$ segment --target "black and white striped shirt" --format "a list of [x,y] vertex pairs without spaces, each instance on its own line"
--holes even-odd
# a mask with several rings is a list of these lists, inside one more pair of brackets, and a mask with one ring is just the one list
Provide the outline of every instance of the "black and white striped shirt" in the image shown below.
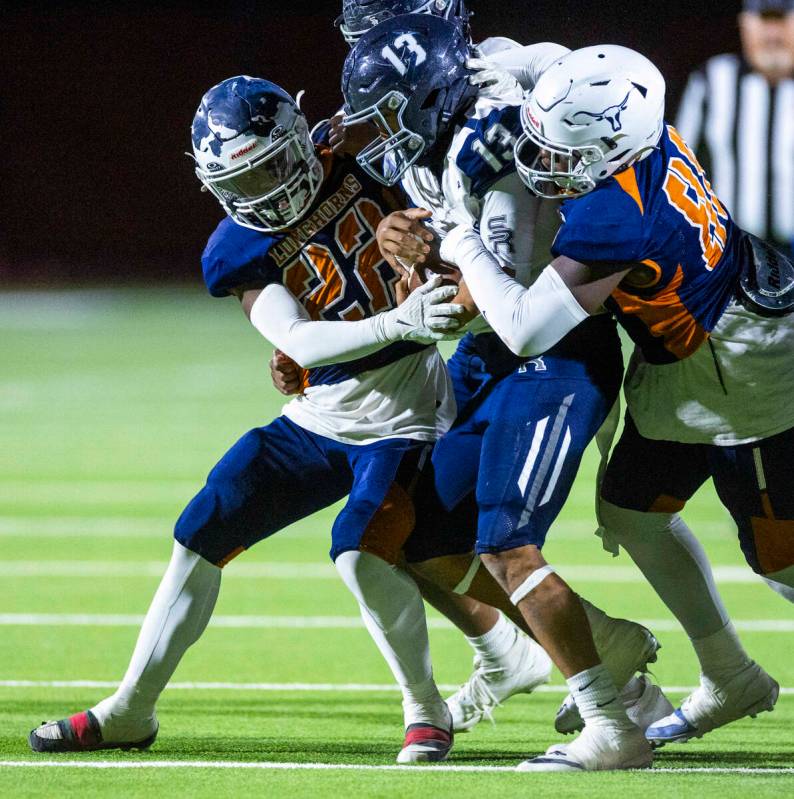
[[736,55],[726,54],[711,58],[702,68],[691,75],[679,109],[676,127],[693,149],[709,175],[716,192],[740,227],[790,251],[794,237],[794,79],[788,79],[774,86]]

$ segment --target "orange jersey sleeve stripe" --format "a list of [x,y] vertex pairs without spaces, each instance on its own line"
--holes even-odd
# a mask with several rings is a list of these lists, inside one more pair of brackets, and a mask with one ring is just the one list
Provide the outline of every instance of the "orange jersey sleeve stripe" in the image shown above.
[[673,278],[663,290],[648,299],[628,294],[619,288],[612,292],[612,296],[624,314],[635,316],[644,323],[651,335],[662,339],[665,348],[679,359],[683,359],[694,353],[707,338],[708,334],[684,306],[678,294],[678,290],[683,283],[683,270],[679,265]]
[[636,203],[642,215],[644,215],[644,206],[639,189],[635,168],[631,168],[613,176],[618,184]]

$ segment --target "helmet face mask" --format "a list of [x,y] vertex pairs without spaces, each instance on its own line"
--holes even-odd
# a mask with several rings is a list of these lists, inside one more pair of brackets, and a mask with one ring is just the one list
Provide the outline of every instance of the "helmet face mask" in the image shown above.
[[376,104],[365,109],[358,113],[345,116],[345,126],[369,123],[377,130],[377,137],[361,150],[356,157],[357,162],[369,174],[378,181],[388,186],[394,185],[413,164],[419,159],[427,147],[421,135],[407,128],[403,121],[403,114],[408,102],[407,98],[399,91],[394,90],[387,93]]
[[596,186],[595,180],[587,173],[586,168],[603,160],[604,156],[598,147],[591,147],[581,150],[556,144],[542,137],[529,127],[518,139],[515,146],[515,160],[517,171],[524,182],[536,196],[549,199],[578,196],[592,191]]
[[204,187],[216,197],[230,217],[239,225],[263,232],[277,232],[298,223],[313,203],[323,181],[323,169],[314,149],[305,117],[292,99],[282,90],[266,81],[241,76],[221,83],[206,94],[194,120],[193,131],[193,156],[196,163],[195,173]]
[[614,45],[600,45],[575,51],[563,57],[545,71],[521,109],[522,135],[515,144],[515,163],[520,177],[533,193],[544,198],[575,197],[591,192],[602,182],[650,155],[657,147],[664,128],[665,82],[657,68],[645,57],[627,48]]
[[343,14],[335,21],[346,42],[352,47],[369,30],[384,21],[404,13],[417,13],[430,14],[446,19],[459,17],[465,21],[468,17],[463,0],[343,0]]

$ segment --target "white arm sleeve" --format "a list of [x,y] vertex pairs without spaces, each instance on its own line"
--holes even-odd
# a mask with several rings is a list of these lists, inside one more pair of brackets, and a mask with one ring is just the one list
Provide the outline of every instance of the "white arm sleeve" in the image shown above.
[[553,43],[546,42],[514,48],[505,49],[485,56],[487,61],[512,75],[525,91],[533,89],[539,78],[548,67],[558,59],[570,52],[569,48]]
[[264,337],[303,368],[311,368],[360,358],[382,349],[386,342],[377,316],[358,321],[314,321],[310,319],[305,309],[283,285],[271,284],[262,291],[251,308],[250,321]]
[[441,255],[444,260],[456,264],[462,272],[473,298],[483,315],[505,344],[517,355],[527,357],[542,354],[551,348],[588,316],[553,267],[548,266],[530,288],[526,288],[505,272],[483,243],[479,235],[470,228],[462,226],[452,231],[442,243]]

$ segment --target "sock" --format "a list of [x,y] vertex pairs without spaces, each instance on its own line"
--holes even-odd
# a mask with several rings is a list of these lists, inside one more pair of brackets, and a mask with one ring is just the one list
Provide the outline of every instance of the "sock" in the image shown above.
[[220,587],[221,569],[175,541],[170,563],[153,599],[144,621],[127,671],[117,691],[91,709],[99,722],[105,741],[124,741],[139,740],[152,732],[156,725],[155,704],[187,649],[197,640],[205,629],[214,608]]
[[506,657],[510,653],[519,637],[517,627],[500,612],[497,622],[487,633],[476,637],[465,637],[473,649],[484,667],[500,667],[504,665]]
[[337,557],[335,564],[340,575],[359,603],[364,623],[402,690],[405,725],[416,723],[427,723],[447,729],[449,725],[449,715],[433,678],[424,606],[421,596],[415,582],[403,572],[374,555],[355,551],[347,551]]
[[728,623],[729,617],[714,581],[710,565],[704,550],[681,517],[676,514],[644,513],[623,509],[602,500],[601,505],[602,518],[610,536],[625,549],[662,600],[682,625],[691,639],[703,638],[719,631]]
[[750,658],[742,647],[733,624],[730,620],[722,629],[705,637],[692,640],[701,668],[701,672],[713,682],[718,685],[733,676],[750,662]]
[[566,679],[567,683],[581,715],[586,724],[609,724],[628,729],[633,726],[626,715],[626,712],[614,683],[606,668],[602,663]]

